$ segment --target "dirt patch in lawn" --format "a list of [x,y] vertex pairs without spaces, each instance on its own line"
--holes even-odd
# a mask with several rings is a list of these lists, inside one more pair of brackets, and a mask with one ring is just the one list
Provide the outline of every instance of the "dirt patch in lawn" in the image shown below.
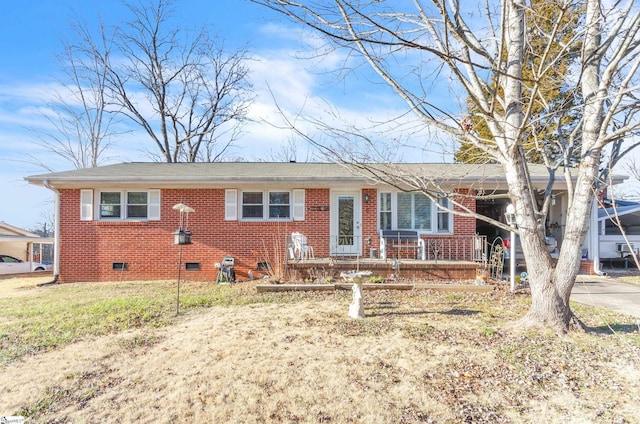
[[[282,304],[260,303],[186,312],[173,325],[157,328],[143,328],[100,337],[88,337],[56,350],[21,358],[0,368],[0,415],[24,414],[36,422],[315,422],[323,423],[504,422],[634,422],[640,414],[640,339],[630,322],[621,333],[609,334],[597,314],[589,313],[590,332],[559,338],[553,334],[505,332],[504,324],[525,311],[527,294],[511,295],[501,291],[479,295],[381,291],[366,294],[366,319],[354,320],[346,317],[351,294],[341,292],[300,294],[295,301]],[[606,317],[622,324],[626,317]]]

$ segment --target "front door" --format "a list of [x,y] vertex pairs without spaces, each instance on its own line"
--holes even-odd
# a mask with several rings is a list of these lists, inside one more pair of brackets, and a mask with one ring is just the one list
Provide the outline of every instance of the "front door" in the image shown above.
[[362,244],[361,240],[362,236],[361,223],[361,205],[359,192],[332,192],[331,219],[331,246],[330,250],[332,255],[356,256],[362,254],[361,248]]

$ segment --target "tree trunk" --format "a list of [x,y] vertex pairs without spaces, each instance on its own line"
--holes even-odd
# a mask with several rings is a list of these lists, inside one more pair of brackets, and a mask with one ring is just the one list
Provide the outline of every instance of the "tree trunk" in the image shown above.
[[[510,189],[510,196],[516,209],[516,213],[521,246],[528,265],[529,282],[531,290],[532,303],[529,311],[516,325],[522,327],[548,327],[559,333],[567,333],[573,315],[569,307],[568,298],[564,297],[558,289],[556,270],[545,244],[545,223],[543,218],[536,215],[535,197],[526,183],[526,165],[524,161],[524,157],[521,152],[513,158],[505,167],[505,173]],[[562,276],[575,278],[577,268],[571,272],[567,272],[567,268],[563,268]]]
[[521,77],[522,73],[522,60],[524,49],[524,6],[514,1],[506,1],[505,6],[506,21],[505,32],[505,39],[507,51],[506,68],[503,85],[506,106],[505,111],[504,136],[502,140],[497,139],[498,144],[504,143],[503,151],[507,152],[504,168],[511,199],[516,211],[518,231],[523,252],[529,265],[529,280],[531,288],[532,302],[531,308],[525,317],[520,321],[519,325],[541,327],[547,326],[558,332],[566,332],[571,315],[568,305],[559,294],[554,279],[553,264],[545,245],[545,237],[544,220],[539,216],[535,196],[530,186],[524,153],[520,141],[523,122]]

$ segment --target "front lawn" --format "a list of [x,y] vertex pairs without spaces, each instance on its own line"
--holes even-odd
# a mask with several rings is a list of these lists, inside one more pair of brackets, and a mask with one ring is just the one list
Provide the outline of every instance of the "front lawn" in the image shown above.
[[188,282],[181,285],[181,314],[176,316],[176,282],[88,283],[35,288],[35,279],[13,279],[0,284],[0,392],[0,415],[25,415],[33,422],[256,422],[362,423],[555,422],[633,423],[640,414],[640,335],[636,319],[574,304],[575,311],[590,328],[586,333],[572,333],[562,338],[552,333],[511,331],[507,325],[525,312],[529,301],[526,291],[513,295],[504,290],[481,294],[441,293],[426,291],[377,291],[365,293],[365,319],[354,320],[347,317],[351,292],[256,293],[255,284],[244,283],[228,286]]

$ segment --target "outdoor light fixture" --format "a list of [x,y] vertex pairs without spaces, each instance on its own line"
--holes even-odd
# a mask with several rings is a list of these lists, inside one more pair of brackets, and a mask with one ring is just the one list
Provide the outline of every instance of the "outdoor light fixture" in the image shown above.
[[514,208],[513,204],[509,204],[506,209],[505,216],[507,224],[511,226],[515,226],[517,224],[516,219],[515,206]]
[[368,193],[367,192],[364,196],[364,201],[365,203],[369,203],[370,198]]

